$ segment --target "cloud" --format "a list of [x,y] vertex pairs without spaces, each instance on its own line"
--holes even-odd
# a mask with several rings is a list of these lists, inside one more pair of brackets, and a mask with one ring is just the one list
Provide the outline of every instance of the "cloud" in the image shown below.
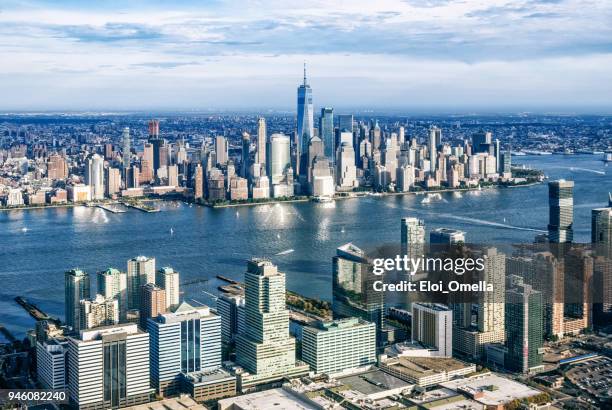
[[[91,83],[112,87],[133,87],[146,77],[147,87],[133,90],[125,100],[144,101],[155,87],[168,93],[162,84],[188,88],[176,92],[196,100],[186,81],[232,80],[227,86],[256,78],[271,95],[284,95],[286,86],[293,93],[302,61],[308,60],[315,75],[333,78],[345,95],[351,94],[346,87],[353,86],[367,94],[362,97],[351,95],[352,100],[377,101],[377,92],[355,85],[355,77],[383,87],[382,93],[394,94],[393,88],[417,78],[413,72],[423,66],[430,75],[418,75],[419,81],[438,86],[440,77],[468,85],[475,72],[457,68],[482,67],[489,63],[502,64],[498,69],[511,74],[510,64],[525,64],[520,76],[508,80],[486,76],[489,87],[515,87],[516,83],[540,75],[540,62],[561,59],[586,62],[581,69],[576,68],[571,81],[592,86],[592,77],[604,84],[611,77],[587,62],[597,61],[592,57],[612,55],[612,3],[583,0],[378,0],[355,0],[341,4],[322,0],[304,0],[298,3],[289,0],[240,2],[240,6],[226,1],[169,3],[160,1],[100,2],[82,8],[73,0],[66,2],[8,0],[0,14],[0,85],[18,78],[22,80],[22,95],[33,99],[39,90],[56,93],[59,102],[73,93],[77,102],[78,87],[90,87]],[[541,94],[547,90],[534,84],[534,91],[524,90],[522,99],[532,101],[537,88]],[[404,67],[402,78],[385,70],[393,64]],[[230,102],[231,92],[216,100]],[[588,90],[594,95],[602,93],[595,87]],[[57,84],[72,91],[59,91]],[[542,80],[552,89],[553,83]]]

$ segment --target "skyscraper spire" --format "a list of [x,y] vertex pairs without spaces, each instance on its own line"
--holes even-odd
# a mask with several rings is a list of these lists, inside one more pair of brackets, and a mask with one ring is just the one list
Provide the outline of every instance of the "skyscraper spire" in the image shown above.
[[304,72],[303,83],[305,87],[307,84],[306,66],[306,62],[304,60]]

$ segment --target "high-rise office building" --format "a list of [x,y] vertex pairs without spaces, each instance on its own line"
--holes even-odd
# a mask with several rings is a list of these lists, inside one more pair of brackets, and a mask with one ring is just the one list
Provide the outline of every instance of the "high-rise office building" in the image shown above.
[[121,174],[120,170],[116,168],[108,167],[106,170],[106,175],[105,182],[106,184],[105,189],[105,193],[108,198],[120,192],[121,188]]
[[166,296],[166,304],[168,309],[179,305],[179,273],[170,267],[163,267],[157,271],[156,276],[155,283],[159,286],[165,290]]
[[155,275],[156,271],[155,258],[143,256],[138,256],[127,261],[127,289],[128,309],[139,309],[139,305],[141,296],[141,287],[148,283],[155,283]]
[[308,365],[296,363],[295,350],[295,339],[289,335],[289,312],[286,307],[285,274],[278,271],[276,266],[267,260],[253,259],[247,263],[247,270],[245,274],[245,311],[246,326],[245,331],[237,336],[237,361],[249,373],[241,375],[241,385],[243,391],[258,384],[273,382],[288,377],[303,375],[308,373]]
[[67,325],[77,331],[81,329],[80,304],[81,300],[90,298],[90,279],[88,274],[79,269],[71,269],[65,273],[65,299],[64,303],[65,309],[65,321]]
[[68,338],[69,345],[68,356],[68,394],[72,405],[80,409],[115,409],[150,402],[153,391],[150,387],[149,356],[149,334],[138,330],[137,324],[126,324],[98,328],[82,331],[79,337]]
[[154,149],[153,144],[149,143],[145,143],[143,147],[143,153],[141,161],[140,171],[140,180],[144,183],[149,183],[153,180],[154,176]]
[[154,283],[147,283],[140,288],[140,292],[141,296],[139,308],[139,320],[141,328],[146,329],[147,327],[147,320],[150,318],[154,318],[167,311],[166,294],[165,290]]
[[106,326],[118,324],[120,319],[119,314],[119,304],[117,299],[103,297],[102,295],[98,294],[93,300],[80,300],[80,311],[81,325],[80,329],[90,329],[102,326]]
[[574,181],[558,180],[549,182],[549,213],[548,238],[551,243],[570,243],[573,239],[573,193]]
[[178,167],[176,164],[172,165],[167,166],[167,174],[168,186],[174,187],[178,187],[179,186],[178,177]]
[[243,296],[239,295],[222,294],[217,300],[217,312],[221,317],[222,339],[224,343],[230,343],[235,339],[236,335],[244,331],[245,327],[245,300]]
[[505,367],[511,370],[526,373],[542,367],[543,351],[543,304],[541,292],[536,291],[529,285],[524,283],[520,277],[514,277],[513,283],[506,292],[505,317],[506,341],[507,352],[505,356]]
[[267,156],[268,166],[267,174],[270,179],[271,185],[277,184],[283,181],[287,171],[291,166],[290,141],[289,136],[282,134],[272,134],[269,143],[269,155]]
[[337,181],[336,182],[339,187],[344,188],[353,188],[358,186],[359,182],[357,178],[357,170],[355,164],[355,153],[352,145],[345,142],[338,147],[336,154]]
[[148,319],[147,327],[151,340],[151,378],[154,388],[163,396],[175,394],[180,388],[182,374],[218,369],[221,365],[221,318],[210,311],[209,307],[204,305],[195,307],[183,302],[173,312],[160,314],[154,318]]
[[267,162],[266,153],[267,136],[266,121],[264,117],[259,117],[257,125],[257,142],[255,159],[255,163],[260,164],[262,169],[266,169],[265,163]]
[[130,134],[130,130],[129,127],[125,127],[123,130],[122,136],[123,148],[122,156],[123,160],[123,168],[126,169],[130,166],[131,152]]
[[435,174],[437,167],[437,148],[441,141],[441,129],[435,126],[430,129],[429,133],[428,146],[429,159],[430,163],[430,168],[429,170],[431,174]]
[[424,221],[414,217],[405,217],[401,219],[401,251],[403,255],[407,255],[412,258],[421,258],[424,253],[424,246],[426,241],[425,236],[425,228]]
[[127,303],[127,277],[126,273],[114,268],[110,268],[97,273],[97,287],[98,293],[106,299],[117,299],[119,306],[119,320],[124,321],[127,317],[127,312],[128,308]]
[[349,243],[338,248],[332,260],[333,270],[332,294],[333,292],[332,307],[334,318],[358,317],[376,324],[379,336],[382,330],[384,309],[383,298],[383,293],[374,291],[373,282],[377,279],[372,272],[371,264],[364,251],[353,244]]
[[354,122],[353,119],[353,115],[351,114],[340,114],[336,117],[338,117],[338,128],[341,132],[344,131],[349,131],[352,135]]
[[348,318],[327,322],[319,322],[313,326],[305,326],[302,331],[302,359],[310,365],[311,370],[318,374],[335,374],[351,369],[355,369],[371,365],[376,362],[376,324],[357,318]]
[[96,200],[103,199],[105,191],[104,176],[104,160],[99,154],[94,154],[87,159],[87,163],[85,169],[85,181],[87,185],[89,185],[91,192],[91,199]]
[[314,115],[312,95],[312,90],[310,86],[307,82],[306,70],[306,66],[304,63],[304,72],[303,83],[298,87],[297,98],[297,129],[298,143],[301,153],[307,152],[308,143],[314,135]]
[[36,363],[37,379],[44,389],[57,390],[65,390],[67,380],[66,375],[67,363],[68,341],[63,338],[55,338],[36,343]]
[[250,166],[250,136],[248,133],[244,132],[242,136],[242,143],[241,162],[240,175],[243,179],[248,177],[248,170]]
[[319,122],[319,136],[323,142],[324,151],[324,155],[329,159],[333,161],[335,157],[335,146],[334,119],[334,115],[333,108],[329,107],[321,108],[321,114]]
[[612,258],[612,207],[608,207],[604,208],[599,208],[591,210],[591,242],[596,249],[598,254],[604,255],[609,258]]
[[452,314],[452,310],[443,305],[426,303],[414,303],[412,306],[412,324],[411,328],[412,332],[412,341],[419,343],[428,348],[435,349],[432,353],[433,356],[440,357],[452,357],[452,325],[453,319]]
[[492,133],[490,132],[481,131],[476,133],[472,136],[472,149],[473,153],[480,153],[489,152],[489,148],[492,144]]
[[215,136],[215,145],[216,165],[225,165],[229,159],[228,154],[228,144],[227,139],[223,136]]
[[[494,248],[489,248],[474,253],[474,258],[482,258],[484,262],[484,268],[479,279],[487,283],[493,284],[493,291],[478,293],[477,303],[455,303],[451,306],[453,310],[453,320],[455,324],[453,331],[453,349],[472,358],[481,358],[484,354],[484,348],[487,343],[501,343],[505,341],[505,312],[504,308],[505,300],[505,280],[506,266],[505,255]],[[473,305],[475,305],[477,317],[474,323],[472,313]]]

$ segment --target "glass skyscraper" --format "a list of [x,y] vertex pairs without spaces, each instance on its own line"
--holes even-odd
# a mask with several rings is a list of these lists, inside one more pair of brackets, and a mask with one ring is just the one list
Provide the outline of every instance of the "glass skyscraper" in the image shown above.
[[309,140],[314,136],[314,122],[313,115],[314,117],[312,97],[312,88],[307,84],[306,67],[304,64],[304,73],[303,84],[298,87],[297,106],[297,131],[300,148],[300,152],[303,153],[307,152]]
[[321,113],[319,130],[319,134],[324,146],[324,155],[329,159],[333,161],[335,157],[334,130],[334,117],[333,108],[329,107],[321,108]]
[[573,239],[573,189],[574,185],[573,181],[560,180],[549,183],[549,220],[548,229],[549,241],[553,243],[571,243]]

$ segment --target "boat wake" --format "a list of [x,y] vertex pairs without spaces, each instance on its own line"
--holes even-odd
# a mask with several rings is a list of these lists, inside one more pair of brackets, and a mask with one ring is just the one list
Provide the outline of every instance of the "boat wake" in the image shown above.
[[290,249],[283,251],[276,254],[275,256],[280,256],[289,254],[294,252],[294,249]]

